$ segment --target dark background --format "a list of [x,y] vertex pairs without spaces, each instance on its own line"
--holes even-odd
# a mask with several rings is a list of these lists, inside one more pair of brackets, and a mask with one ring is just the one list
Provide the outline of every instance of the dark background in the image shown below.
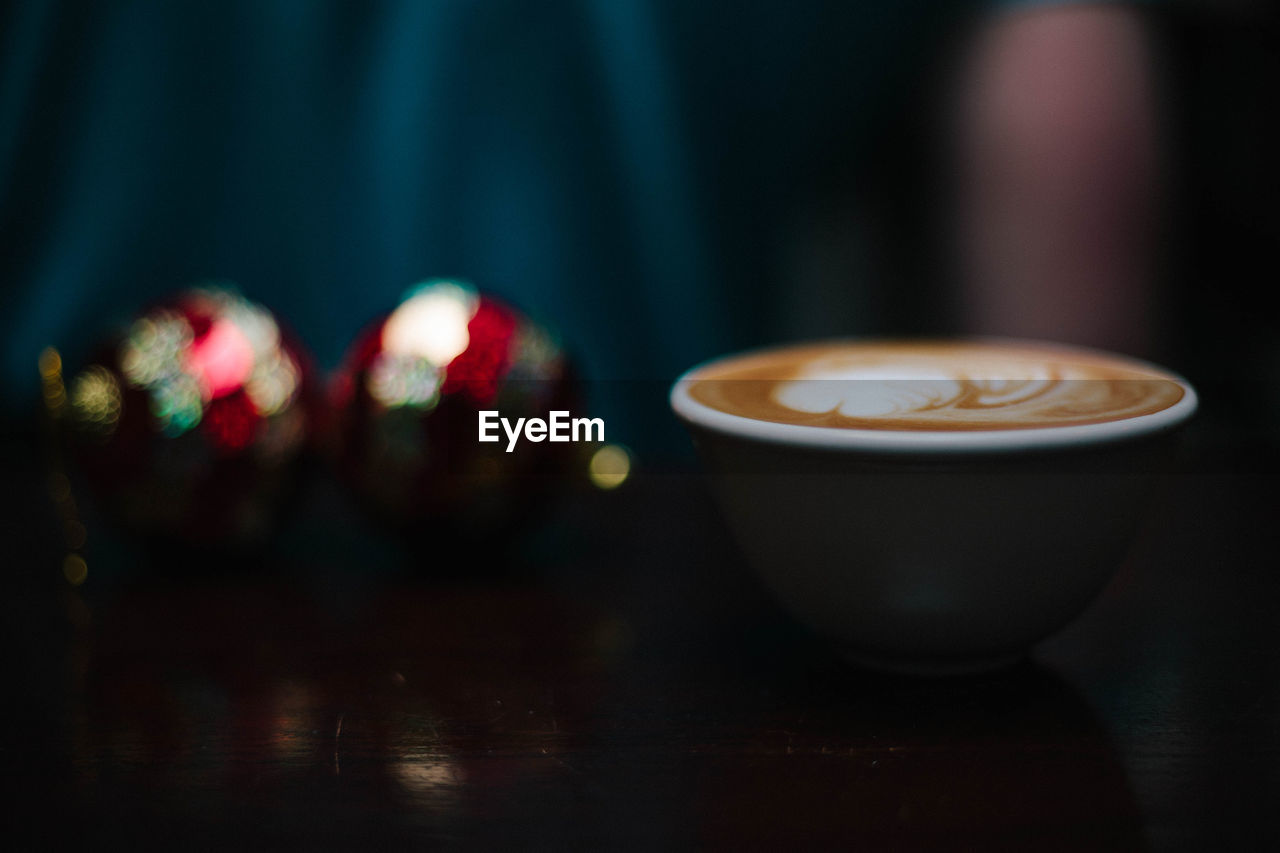
[[[30,421],[39,394],[35,358],[44,346],[56,345],[74,370],[101,339],[153,300],[205,279],[232,280],[294,328],[325,370],[334,368],[356,333],[423,277],[461,276],[533,313],[562,333],[622,441],[646,451],[683,453],[684,441],[654,393],[690,364],[733,349],[815,336],[944,334],[961,332],[957,265],[942,235],[948,188],[945,105],[955,61],[980,23],[981,5],[922,1],[869,9],[859,4],[801,4],[782,15],[774,4],[604,4],[589,14],[567,3],[534,12],[520,4],[411,4],[369,8],[195,4],[179,15],[144,3],[0,5],[6,64],[0,222],[3,418],[17,428]],[[1153,46],[1164,171],[1153,345],[1139,354],[1175,368],[1204,387],[1249,383],[1210,394],[1209,417],[1257,432],[1275,420],[1277,322],[1262,307],[1277,228],[1275,138],[1269,118],[1276,67],[1274,21],[1259,4],[1161,3],[1142,6]],[[651,394],[607,388],[609,383],[636,379],[656,383]]]

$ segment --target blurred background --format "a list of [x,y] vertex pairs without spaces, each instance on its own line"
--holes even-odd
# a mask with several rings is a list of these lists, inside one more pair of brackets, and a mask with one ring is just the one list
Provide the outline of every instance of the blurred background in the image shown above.
[[[776,795],[777,781],[715,757],[645,764],[642,748],[716,741],[731,706],[750,746],[789,726],[817,766],[831,742],[854,743],[905,708],[922,753],[985,729],[986,707],[1009,708],[1033,744],[1071,733],[1085,748],[1058,753],[1072,792],[992,770],[1017,809],[1051,812],[1099,777],[1119,848],[1135,843],[1135,813],[1209,822],[1266,801],[1265,762],[1200,772],[1196,761],[1223,745],[1203,730],[1252,732],[1241,753],[1275,755],[1274,728],[1239,726],[1221,707],[1274,708],[1276,689],[1247,670],[1228,687],[1215,668],[1266,632],[1188,629],[1230,623],[1240,602],[1266,601],[1261,572],[1196,573],[1247,553],[1232,533],[1264,529],[1264,481],[1225,494],[1213,516],[1178,503],[1193,525],[1146,554],[1186,563],[1182,576],[1121,588],[1112,604],[1149,614],[1144,633],[1104,608],[1087,641],[1049,653],[1089,701],[1042,669],[957,693],[872,685],[896,698],[848,718],[864,688],[771,609],[739,569],[665,399],[671,380],[697,361],[737,349],[813,337],[993,334],[1082,343],[1152,360],[1188,376],[1203,398],[1183,467],[1205,475],[1274,475],[1280,454],[1280,322],[1269,304],[1280,242],[1277,19],[1265,2],[735,2],[462,0],[139,2],[0,2],[0,564],[9,567],[4,644],[31,699],[6,708],[5,732],[27,733],[11,782],[35,778],[88,804],[85,821],[141,808],[134,793],[173,789],[152,814],[178,841],[189,824],[232,826],[260,754],[284,768],[266,784],[291,832],[338,844],[316,803],[341,811],[338,766],[363,781],[365,812],[342,832],[445,833],[509,800],[528,810],[503,826],[562,832],[555,815],[588,813],[587,831],[618,840],[614,823],[665,842],[696,832],[676,819],[654,823],[638,802],[671,809],[690,790],[749,815]],[[563,401],[605,420],[608,446],[529,471],[474,452],[474,433],[451,428],[449,400],[482,401],[495,380],[551,389],[510,400]],[[394,351],[391,329],[408,316],[454,343]],[[473,573],[539,582],[466,591],[415,583]],[[822,827],[848,815],[787,766]],[[240,295],[175,303],[178,291],[210,281],[235,283]],[[526,702],[529,719],[491,723],[492,702]],[[904,773],[912,804],[936,803],[930,783]],[[385,823],[380,785],[397,792],[406,811]],[[365,756],[338,761],[343,720]],[[90,439],[78,451],[62,441],[73,414]],[[532,477],[569,498],[556,504],[520,486]],[[609,777],[602,753],[621,744],[623,772]],[[580,780],[605,774],[604,795],[584,799]],[[965,701],[975,710],[958,726],[943,717]],[[1244,777],[1257,798],[1224,801]],[[419,374],[405,355],[444,359]],[[1227,698],[1196,704],[1206,682]],[[973,776],[947,756],[941,775]],[[154,421],[126,423],[123,411],[150,411]]]
[[[1163,361],[1200,381],[1232,380],[1243,357],[1268,387],[1232,416],[1275,416],[1276,324],[1253,304],[1277,230],[1275,138],[1266,121],[1278,68],[1262,3],[912,3],[624,3],[391,2],[375,3],[6,3],[0,9],[4,67],[0,107],[0,252],[3,264],[2,395],[6,423],[22,423],[38,400],[37,354],[52,344],[76,367],[108,331],[167,293],[209,279],[228,280],[277,313],[330,371],[358,333],[423,278],[460,277],[517,305],[558,330],[589,382],[667,381],[698,360],[737,348],[818,335],[1016,334],[1093,344]],[[658,397],[602,387],[597,405],[620,440],[644,451],[683,452],[684,443]]]

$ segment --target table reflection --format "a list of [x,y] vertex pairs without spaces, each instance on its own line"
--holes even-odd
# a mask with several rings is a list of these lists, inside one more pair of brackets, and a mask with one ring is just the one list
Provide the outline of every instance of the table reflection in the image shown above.
[[724,848],[785,845],[803,839],[802,846],[826,849],[851,843],[894,849],[954,849],[959,840],[972,849],[1101,849],[1142,847],[1140,816],[1121,759],[1094,713],[1073,688],[1049,670],[1028,664],[978,679],[919,681],[832,669],[800,680],[781,678],[769,700],[752,709],[730,711],[707,739],[690,751],[688,774],[698,780],[695,806],[698,841]]
[[536,819],[548,789],[577,783],[564,753],[579,748],[591,730],[601,685],[618,659],[625,628],[611,614],[529,587],[387,586],[356,607],[329,609],[282,589],[236,581],[179,591],[146,586],[94,607],[72,597],[69,614],[81,622],[65,660],[71,685],[66,718],[74,799],[67,804],[80,829],[108,819],[117,835],[141,840],[147,823],[162,817],[220,840],[235,841],[256,824],[297,832],[322,844],[347,831],[379,840],[403,832],[477,831],[477,819]]

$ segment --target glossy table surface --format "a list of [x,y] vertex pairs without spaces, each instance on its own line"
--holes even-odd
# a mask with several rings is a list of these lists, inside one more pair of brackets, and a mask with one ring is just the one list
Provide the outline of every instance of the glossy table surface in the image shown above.
[[3,736],[5,819],[20,847],[325,848],[622,849],[1280,849],[1273,811],[1280,800],[1280,583],[1274,472],[1238,466],[1192,468],[1165,478],[1151,520],[1116,580],[1085,615],[1015,668],[977,678],[904,680],[854,670],[778,610],[742,564],[699,475],[641,472],[616,492],[572,495],[520,544],[418,543],[411,557],[382,543],[364,550],[279,547],[258,560],[191,572],[183,555],[150,556],[143,568],[71,587],[60,577],[55,549],[44,546],[38,496],[13,493],[5,516],[12,591],[3,606],[8,667]]

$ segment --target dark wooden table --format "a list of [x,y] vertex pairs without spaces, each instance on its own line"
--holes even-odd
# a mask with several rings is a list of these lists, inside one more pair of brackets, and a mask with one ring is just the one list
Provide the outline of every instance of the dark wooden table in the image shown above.
[[382,543],[367,551],[281,545],[261,560],[193,573],[183,553],[150,558],[146,569],[65,585],[26,495],[11,496],[6,521],[11,591],[4,600],[7,693],[3,715],[3,805],[9,836],[22,848],[165,849],[465,847],[563,849],[1280,849],[1280,580],[1274,471],[1205,465],[1170,476],[1132,558],[1091,611],[1016,668],[977,678],[919,681],[852,670],[775,608],[742,565],[697,474],[641,474],[616,493],[570,497],[535,534],[511,549],[422,541],[407,555]]

